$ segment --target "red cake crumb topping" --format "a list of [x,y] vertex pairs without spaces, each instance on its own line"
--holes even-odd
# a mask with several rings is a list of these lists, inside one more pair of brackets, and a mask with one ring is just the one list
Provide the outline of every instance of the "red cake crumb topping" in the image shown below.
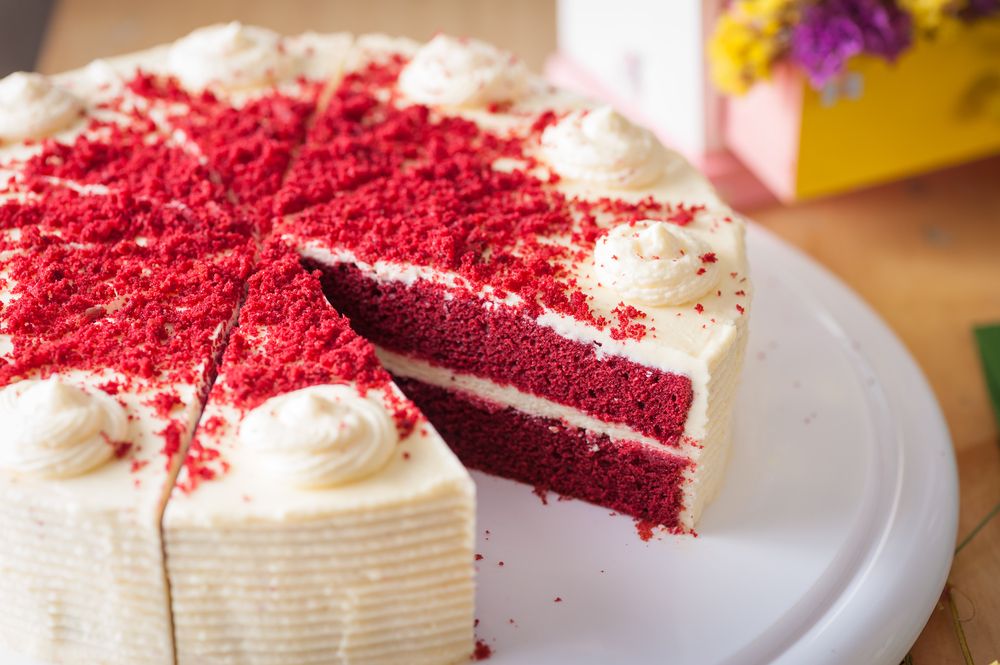
[[160,79],[147,75],[140,75],[129,84],[132,91],[151,100],[160,100],[182,105],[183,111],[169,114],[168,122],[196,144],[213,171],[221,176],[225,184],[241,202],[266,208],[270,206],[269,196],[277,191],[296,147],[304,140],[307,123],[314,111],[321,87],[320,83],[300,82],[298,97],[274,92],[253,99],[238,108],[223,102],[210,91],[189,94],[173,79]]
[[694,308],[696,312],[700,314],[704,312],[704,307],[701,303],[697,303]]
[[129,441],[108,441],[114,450],[113,455],[116,459],[123,459],[129,455],[133,448],[133,443]]
[[549,126],[557,123],[559,118],[555,112],[549,110],[540,114],[531,125],[530,130],[532,134],[539,135]]
[[352,331],[347,319],[336,312],[325,299],[318,277],[303,269],[294,251],[275,243],[265,249],[261,266],[249,281],[247,296],[223,359],[226,374],[225,397],[237,408],[248,410],[258,406],[270,397],[318,384],[353,382],[362,394],[371,388],[387,389],[389,405],[404,439],[420,419],[419,413],[411,403],[388,390],[391,380],[376,357],[373,346]]
[[717,255],[713,252],[709,252],[699,256],[699,258],[703,263],[710,264],[717,262]]
[[174,392],[164,391],[157,394],[146,403],[154,408],[155,412],[161,417],[165,418],[169,416],[170,412],[184,403],[178,394]]
[[[533,164],[524,136],[498,136],[461,117],[443,117],[420,105],[400,107],[379,101],[368,78],[378,66],[346,78],[314,125],[278,199],[278,212],[295,214],[281,228],[301,238],[319,240],[330,246],[348,248],[360,259],[370,263],[380,260],[421,265],[459,274],[472,286],[489,286],[500,296],[516,294],[528,313],[540,313],[543,306],[603,328],[608,322],[593,314],[586,295],[575,285],[570,265],[586,258],[605,227],[597,225],[598,213],[622,224],[653,215],[686,224],[698,208],[672,207],[647,199],[634,204],[618,200],[583,201],[568,198],[528,171]],[[492,168],[499,159],[512,159],[529,167],[511,171]],[[625,335],[638,335],[641,329],[633,327]],[[558,236],[571,242],[551,242]]]
[[632,339],[638,340],[643,338],[648,328],[637,320],[648,318],[646,313],[631,305],[627,305],[624,303],[619,303],[612,311],[616,319],[617,325],[610,330],[610,334],[612,338],[617,340]]
[[14,348],[9,361],[0,368],[0,382],[6,383],[36,371],[44,373],[54,369],[119,370],[127,377],[196,381],[194,358],[212,358],[217,341],[213,339],[218,324],[230,317],[240,297],[242,286],[250,271],[253,248],[246,229],[223,210],[209,206],[192,209],[162,205],[124,195],[82,196],[67,189],[49,192],[43,200],[0,205],[0,229],[20,228],[20,238],[3,242],[3,249],[12,252],[3,262],[14,299],[0,307],[0,327],[11,336]]
[[165,459],[165,467],[169,469],[173,459],[182,449],[184,436],[187,430],[183,422],[175,419],[168,422],[165,428],[156,433],[164,439],[164,444],[161,452]]
[[705,209],[705,205],[686,205],[681,203],[676,205],[673,211],[667,216],[666,220],[682,226],[687,225],[694,220],[697,214]]
[[220,416],[216,415],[208,418],[201,422],[199,426],[203,432],[209,435],[214,435],[226,427],[226,420]]
[[136,197],[151,198],[161,202],[182,201],[191,205],[225,201],[225,189],[211,178],[209,171],[191,154],[161,135],[150,120],[138,120],[127,126],[110,123],[96,124],[91,132],[78,136],[71,145],[48,140],[43,151],[26,162],[21,169],[24,187],[30,191],[43,191],[53,188],[52,178],[83,185],[103,185]]
[[177,485],[180,491],[188,493],[194,490],[204,481],[212,480],[228,471],[229,465],[222,457],[219,451],[203,444],[199,437],[195,437],[189,447],[183,463],[186,474],[182,475]]

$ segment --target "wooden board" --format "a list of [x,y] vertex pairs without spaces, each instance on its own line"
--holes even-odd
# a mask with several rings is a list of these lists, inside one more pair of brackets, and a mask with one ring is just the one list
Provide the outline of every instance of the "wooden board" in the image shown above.
[[[821,262],[860,293],[885,318],[923,367],[942,405],[954,438],[961,482],[960,542],[967,540],[955,559],[949,589],[911,653],[914,665],[987,665],[1000,655],[1000,515],[983,522],[1000,501],[1000,445],[971,333],[973,323],[1000,322],[1000,157],[946,171],[856,193],[794,206],[747,211],[758,221]],[[439,31],[484,38],[517,53],[538,71],[555,46],[554,0],[395,0],[319,1],[177,0],[167,3],[141,3],[124,0],[62,0],[55,11],[39,63],[40,71],[56,72],[82,65],[94,58],[125,52],[172,40],[200,25],[237,18],[290,33],[304,31],[378,31],[424,39]]]

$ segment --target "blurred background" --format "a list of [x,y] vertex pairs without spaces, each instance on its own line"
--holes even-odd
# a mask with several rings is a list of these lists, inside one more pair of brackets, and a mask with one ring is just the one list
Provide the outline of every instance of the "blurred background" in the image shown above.
[[558,83],[601,97],[650,128],[700,166],[737,208],[817,260],[859,292],[897,332],[927,374],[948,419],[958,459],[962,490],[958,550],[948,589],[908,660],[917,665],[988,664],[1000,653],[1000,449],[997,430],[1000,389],[1000,369],[1000,183],[1000,0],[670,0],[503,0],[175,0],[155,3],[124,0],[0,0],[0,76],[22,68],[52,73],[84,65],[91,60],[171,41],[204,24],[237,19],[287,33],[315,31],[382,32],[425,39],[439,31],[482,38],[509,50]]

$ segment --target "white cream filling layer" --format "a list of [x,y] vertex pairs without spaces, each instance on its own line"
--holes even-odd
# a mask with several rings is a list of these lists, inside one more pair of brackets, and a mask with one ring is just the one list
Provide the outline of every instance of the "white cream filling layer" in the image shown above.
[[529,416],[555,420],[620,441],[631,441],[690,460],[694,463],[685,470],[684,507],[680,516],[681,525],[691,529],[704,508],[716,494],[721,484],[731,442],[731,400],[736,388],[743,348],[742,343],[733,348],[732,355],[711,383],[712,395],[709,418],[711,425],[702,439],[694,440],[686,438],[675,448],[667,446],[624,425],[602,421],[573,408],[476,376],[456,373],[444,368],[381,348],[376,348],[379,358],[387,369],[395,375],[412,379],[434,386],[467,394],[503,406],[513,408]]

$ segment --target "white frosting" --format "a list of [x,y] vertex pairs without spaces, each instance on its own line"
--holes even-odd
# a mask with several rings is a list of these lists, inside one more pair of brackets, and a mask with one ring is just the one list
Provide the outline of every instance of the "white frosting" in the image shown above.
[[386,464],[398,444],[398,432],[392,419],[381,402],[360,395],[354,387],[343,385],[317,385],[273,397],[249,413],[242,422],[239,434],[241,444],[261,455],[269,471],[301,487],[322,487],[346,484],[372,475]]
[[0,80],[0,141],[18,141],[49,136],[65,128],[78,118],[83,107],[82,101],[68,91],[52,83],[49,78],[37,73],[15,72]]
[[46,478],[63,478],[81,475],[106,462],[114,453],[113,443],[126,440],[128,433],[128,419],[124,408],[112,397],[100,391],[89,392],[66,383],[56,376],[45,380],[25,380],[0,389],[0,422],[4,423],[0,436],[0,467],[23,475]]
[[514,101],[525,92],[528,82],[527,72],[523,64],[513,56],[483,42],[473,39],[461,39],[444,35],[438,35],[418,50],[399,76],[399,89],[411,100],[424,104],[461,107],[480,106],[495,102]]
[[281,36],[273,31],[253,26],[245,26],[238,22],[201,27],[174,43],[169,52],[167,66],[170,73],[176,76],[184,87],[198,90],[214,85],[231,90],[254,88],[292,77],[296,70],[296,60],[283,48]]
[[643,220],[633,225],[625,224],[617,226],[597,241],[594,251],[595,271],[602,284],[620,293],[626,301],[642,305],[657,306],[676,305],[692,301],[710,291],[718,283],[719,272],[718,263],[704,261],[701,257],[711,251],[711,247],[695,235],[674,224],[655,220]]
[[541,137],[542,155],[559,175],[565,178],[618,188],[640,187],[657,179],[664,170],[666,151],[651,132],[632,123],[607,106],[598,109],[574,111],[557,123],[546,128]]

